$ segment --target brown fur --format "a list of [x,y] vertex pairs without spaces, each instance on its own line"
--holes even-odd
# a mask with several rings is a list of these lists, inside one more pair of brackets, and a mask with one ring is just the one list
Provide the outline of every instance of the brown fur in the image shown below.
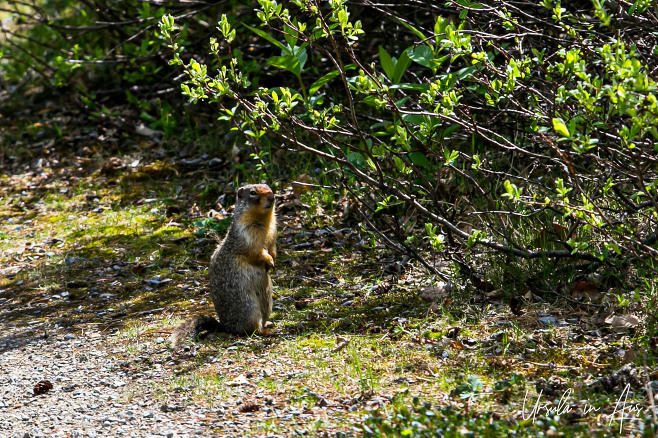
[[[233,221],[226,236],[216,249],[211,258],[209,271],[210,277],[210,296],[219,320],[221,331],[237,334],[246,335],[261,331],[268,320],[272,309],[272,286],[268,271],[273,268],[276,255],[276,218],[274,210],[274,195],[268,185],[245,185],[238,190]],[[180,333],[174,333],[172,343],[176,347],[182,338],[199,335],[193,331],[200,324],[186,322]]]

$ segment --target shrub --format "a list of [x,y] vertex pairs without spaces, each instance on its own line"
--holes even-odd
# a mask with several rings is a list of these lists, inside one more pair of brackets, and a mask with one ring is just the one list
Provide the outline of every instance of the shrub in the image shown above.
[[[175,54],[172,63],[183,67],[188,77],[181,90],[192,101],[217,102],[220,114],[254,146],[275,146],[312,154],[336,171],[334,180],[359,201],[365,222],[384,239],[394,250],[417,257],[428,269],[435,269],[422,254],[423,242],[429,242],[468,271],[475,254],[492,251],[513,259],[582,260],[592,269],[602,266],[628,266],[629,261],[647,272],[655,272],[656,240],[656,138],[656,84],[650,72],[656,67],[655,42],[656,8],[642,2],[586,5],[571,1],[566,8],[559,2],[477,2],[454,0],[445,6],[394,2],[385,8],[358,1],[351,4],[362,19],[354,21],[345,1],[292,0],[289,9],[272,0],[259,0],[258,26],[241,25],[224,15],[219,22],[217,36],[210,39],[211,58],[185,57],[173,17],[162,17],[161,28]],[[257,51],[242,50],[257,39]]]
[[206,43],[209,32],[206,22],[215,20],[221,10],[231,10],[237,2],[229,1],[212,3],[198,2],[154,2],[134,0],[121,0],[109,2],[94,0],[83,1],[57,0],[41,1],[28,0],[10,2],[0,7],[0,16],[3,20],[0,42],[0,71],[4,80],[29,85],[38,81],[49,87],[53,85],[73,88],[92,93],[100,91],[113,94],[143,94],[154,89],[165,89],[172,86],[172,72],[166,68],[168,56],[161,40],[156,36],[160,19],[166,10],[175,15],[181,24],[180,38],[190,47]]
[[607,436],[603,431],[592,432],[588,425],[582,424],[570,425],[558,416],[548,416],[543,420],[518,422],[508,419],[502,419],[490,412],[468,415],[458,412],[453,406],[435,407],[428,403],[423,403],[415,398],[411,406],[397,408],[393,415],[386,415],[379,411],[375,411],[365,417],[359,429],[367,437],[461,437],[466,436],[489,437],[506,437],[510,436],[525,437],[534,437],[553,436],[558,429],[562,436],[583,436],[589,432],[596,436]]

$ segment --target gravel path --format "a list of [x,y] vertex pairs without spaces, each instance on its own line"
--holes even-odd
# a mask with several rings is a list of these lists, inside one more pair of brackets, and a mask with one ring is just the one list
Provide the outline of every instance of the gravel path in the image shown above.
[[[161,339],[154,343],[160,354],[143,353],[124,361],[125,353],[111,333],[103,333],[93,327],[81,333],[68,332],[62,329],[49,331],[47,338],[41,325],[33,325],[26,328],[4,327],[0,343],[0,438],[27,437],[179,437],[242,436],[235,426],[258,418],[247,413],[240,421],[222,418],[225,410],[222,406],[206,407],[191,404],[189,396],[175,391],[170,395],[161,394],[172,374],[172,369],[176,362],[166,351]],[[43,395],[33,395],[33,388],[40,380],[49,380],[54,388]],[[163,358],[158,364],[158,357]]]
[[[216,416],[216,411],[199,409],[194,413],[181,414],[175,406],[170,407],[152,399],[151,383],[163,382],[170,374],[164,365],[157,364],[142,372],[129,370],[125,361],[117,359],[123,352],[112,347],[105,334],[92,329],[82,335],[56,330],[45,339],[43,329],[32,326],[26,330],[6,328],[0,342],[0,437],[91,437],[124,436],[136,437],[151,436],[181,437],[208,436],[209,426],[205,421],[208,416]],[[33,395],[34,384],[42,380],[49,380],[54,388],[43,395]],[[134,361],[138,363],[144,358],[138,357]]]
[[[344,409],[324,403],[309,410],[300,410],[281,400],[272,399],[270,391],[263,390],[256,383],[259,378],[272,373],[284,376],[291,363],[270,361],[256,355],[240,365],[234,363],[234,346],[219,350],[217,357],[195,358],[184,352],[180,357],[169,350],[163,337],[156,335],[129,341],[96,324],[82,324],[73,330],[42,323],[29,324],[21,323],[20,327],[3,323],[0,305],[0,322],[4,334],[0,339],[0,438],[61,437],[236,437],[253,436],[272,437],[289,436],[301,432],[308,424]],[[202,386],[180,387],[175,377],[185,369],[198,371],[226,379],[231,392],[208,398],[194,398],[194,392],[203,390]],[[43,394],[34,395],[34,385],[43,380],[51,382],[54,388]],[[137,343],[141,349],[138,353],[133,351]],[[324,430],[334,437],[337,431]],[[277,425],[263,426],[275,420]],[[339,432],[338,436],[353,436]]]

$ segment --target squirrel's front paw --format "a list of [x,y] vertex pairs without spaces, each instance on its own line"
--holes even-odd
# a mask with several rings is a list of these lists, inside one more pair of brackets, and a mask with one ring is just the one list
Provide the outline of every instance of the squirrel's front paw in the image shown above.
[[274,260],[272,256],[265,250],[264,249],[262,255],[266,270],[268,270],[274,268]]

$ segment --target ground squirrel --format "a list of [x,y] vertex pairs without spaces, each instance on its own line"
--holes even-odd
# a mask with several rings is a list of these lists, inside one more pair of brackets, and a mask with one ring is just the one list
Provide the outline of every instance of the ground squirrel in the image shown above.
[[177,328],[172,335],[171,342],[176,349],[184,339],[198,336],[203,330],[216,331],[245,335],[261,331],[268,320],[272,309],[272,285],[268,271],[273,267],[276,254],[276,221],[274,209],[275,197],[269,186],[262,184],[241,186],[238,190],[232,223],[225,237],[213,253],[209,267],[210,283],[210,296],[219,320],[208,316],[190,319]]

